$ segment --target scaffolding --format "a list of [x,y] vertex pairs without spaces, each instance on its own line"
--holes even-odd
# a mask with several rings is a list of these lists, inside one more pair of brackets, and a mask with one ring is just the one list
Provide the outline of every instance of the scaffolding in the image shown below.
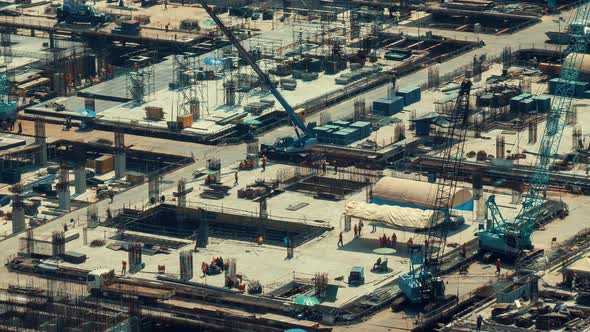
[[176,105],[178,117],[192,113],[194,121],[201,118],[200,101],[198,95],[200,82],[196,78],[198,69],[196,53],[185,53],[174,56],[173,69],[174,73],[173,78],[173,86],[179,93]]
[[142,54],[130,55],[127,61],[126,88],[127,94],[127,98],[130,98],[134,104],[141,104],[145,102],[147,97],[153,95],[155,91],[155,68],[153,62],[154,54],[150,53]]

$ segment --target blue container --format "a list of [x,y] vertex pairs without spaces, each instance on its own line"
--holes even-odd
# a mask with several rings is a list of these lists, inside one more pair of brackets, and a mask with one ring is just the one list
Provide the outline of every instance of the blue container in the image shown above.
[[535,102],[535,107],[537,112],[540,113],[545,113],[549,111],[551,107],[551,97],[549,96],[534,96],[533,99]]
[[396,114],[403,110],[404,104],[404,97],[396,96],[391,98],[381,98],[373,102],[373,111],[380,114],[387,115],[387,116]]
[[528,113],[531,112],[536,111],[535,101],[531,98],[523,100],[522,100],[520,104],[520,111],[524,113]]
[[520,104],[523,99],[522,95],[520,95],[510,99],[510,109],[512,113],[516,113],[520,112]]
[[334,144],[347,145],[354,141],[350,136],[350,133],[341,130],[332,134],[332,141]]
[[372,130],[371,128],[372,126],[370,122],[360,121],[359,121],[352,123],[349,128],[357,128],[360,130],[360,134],[362,138],[366,138],[366,137],[370,136]]
[[337,121],[333,121],[331,124],[336,126],[343,127],[347,127],[351,124],[347,121],[341,120],[335,120]]
[[407,106],[412,104],[421,100],[421,91],[419,87],[405,87],[399,89],[396,94],[403,97],[404,99],[404,105]]

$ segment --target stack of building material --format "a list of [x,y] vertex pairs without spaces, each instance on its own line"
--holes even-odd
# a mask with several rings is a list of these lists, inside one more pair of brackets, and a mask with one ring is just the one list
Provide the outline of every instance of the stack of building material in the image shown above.
[[20,182],[21,180],[21,174],[20,170],[16,169],[6,169],[0,171],[0,183],[11,184],[15,184]]
[[177,121],[180,125],[182,129],[191,127],[193,123],[193,116],[192,114],[188,114],[186,115],[178,116],[177,119]]
[[151,22],[150,17],[151,16],[147,15],[139,14],[141,15],[136,15],[135,17],[141,26],[142,25],[146,25],[150,23]]
[[128,171],[126,174],[126,180],[133,185],[135,185],[142,184],[145,180],[145,175],[141,173],[132,171]]
[[111,155],[104,155],[94,160],[96,161],[94,162],[95,166],[96,174],[102,175],[113,171],[113,156]]
[[421,92],[420,87],[405,87],[403,88],[399,88],[399,89],[396,94],[396,95],[400,96],[404,98],[404,105],[407,106],[412,104],[421,100]]
[[348,84],[365,77],[369,76],[378,72],[382,70],[382,67],[371,66],[367,66],[353,72],[343,74],[335,79],[335,83],[339,85],[344,85]]
[[163,107],[150,106],[147,106],[143,108],[146,112],[146,118],[147,118],[151,120],[162,120],[164,117]]
[[373,112],[379,114],[388,116],[396,114],[403,110],[404,104],[404,98],[399,96],[395,96],[390,98],[381,98],[373,102]]
[[85,262],[87,258],[86,255],[78,252],[70,251],[66,251],[61,255],[64,260],[64,261],[75,264],[80,264]]
[[410,50],[400,49],[395,49],[393,50],[389,50],[389,51],[385,53],[384,58],[388,60],[397,61],[402,61],[406,59],[411,56],[411,52]]
[[545,113],[549,111],[551,107],[551,97],[549,96],[534,96],[533,99],[535,102],[537,112],[541,113]]
[[282,89],[292,91],[296,89],[297,84],[296,80],[287,78],[285,78],[280,80],[280,84]]

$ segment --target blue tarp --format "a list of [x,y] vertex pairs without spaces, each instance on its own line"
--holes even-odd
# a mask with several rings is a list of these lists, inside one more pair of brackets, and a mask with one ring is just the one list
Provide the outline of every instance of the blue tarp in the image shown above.
[[205,64],[211,66],[223,66],[225,61],[219,58],[211,57],[206,57],[204,61]]

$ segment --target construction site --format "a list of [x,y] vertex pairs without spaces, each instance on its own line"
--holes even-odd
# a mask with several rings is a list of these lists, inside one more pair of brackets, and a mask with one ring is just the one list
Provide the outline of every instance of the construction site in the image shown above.
[[583,124],[590,113],[590,1],[400,0],[92,0],[16,0],[0,3],[0,262],[0,330],[13,331],[380,331],[590,331],[590,227],[585,216],[590,204],[590,134]]

